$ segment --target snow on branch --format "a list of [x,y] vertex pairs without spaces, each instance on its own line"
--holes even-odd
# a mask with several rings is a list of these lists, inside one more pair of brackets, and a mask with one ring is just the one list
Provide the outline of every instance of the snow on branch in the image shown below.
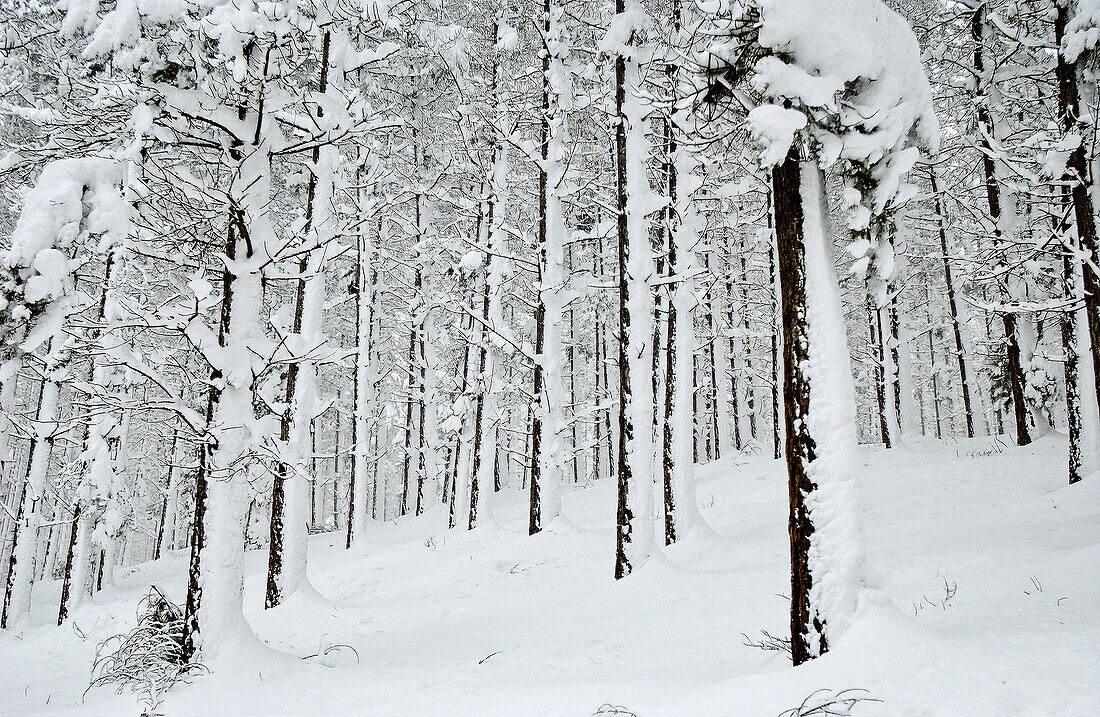
[[0,343],[5,357],[16,351],[31,351],[61,331],[64,319],[72,309],[75,287],[74,271],[79,263],[75,245],[80,237],[97,237],[96,252],[107,253],[131,231],[132,209],[123,196],[123,164],[115,160],[92,158],[58,160],[48,164],[27,196],[12,236],[11,246],[0,258],[3,274],[0,284]]
[[721,17],[730,10],[721,3],[711,3],[719,27],[704,64],[709,88],[706,96],[712,103],[739,90],[747,92],[753,105],[748,113],[748,125],[762,166],[769,167],[781,162],[800,140],[823,168],[830,169],[844,179],[849,229],[865,238],[853,247],[857,274],[871,268],[885,280],[893,269],[892,254],[888,249],[897,210],[915,195],[915,187],[904,179],[923,151],[936,152],[939,142],[939,126],[933,111],[931,90],[921,60],[917,42],[906,20],[877,0],[752,0],[736,15]]

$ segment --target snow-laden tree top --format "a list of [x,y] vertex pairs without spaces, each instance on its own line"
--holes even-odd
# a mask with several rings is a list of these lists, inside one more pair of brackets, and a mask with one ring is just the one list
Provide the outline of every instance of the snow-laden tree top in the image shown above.
[[132,210],[122,194],[123,164],[117,160],[85,158],[54,161],[47,165],[28,194],[12,236],[11,247],[0,256],[4,274],[0,289],[0,354],[4,356],[17,346],[23,351],[30,351],[59,332],[74,290],[73,244],[84,234],[97,238],[96,252],[106,254],[131,231]]
[[[725,18],[707,59],[711,98],[735,94],[751,107],[747,121],[763,167],[773,166],[783,160],[798,136],[807,140],[819,164],[845,177],[850,229],[857,232],[869,231],[874,221],[887,218],[916,192],[903,178],[918,160],[920,148],[935,152],[939,142],[939,127],[933,111],[931,90],[920,57],[919,46],[905,19],[877,0],[753,0],[731,11],[721,0],[703,8]],[[864,268],[872,261],[870,241],[855,254]],[[893,260],[878,256],[878,273],[889,273]],[[748,80],[752,97],[747,97],[741,81]]]
[[710,45],[710,65],[717,82],[732,90],[734,81],[751,74],[751,83],[762,99],[750,112],[748,121],[765,167],[781,162],[800,130],[812,140],[819,163],[829,168],[839,160],[849,166],[844,174],[868,173],[875,184],[867,205],[872,212],[882,214],[901,191],[900,177],[916,160],[918,148],[937,150],[940,130],[932,109],[931,90],[923,68],[916,40],[904,19],[877,0],[752,0],[729,23],[729,34]]
[[1100,41],[1100,0],[1080,0],[1076,4],[1076,9],[1066,28],[1062,51],[1068,62],[1074,62],[1083,59],[1082,55],[1093,54]]

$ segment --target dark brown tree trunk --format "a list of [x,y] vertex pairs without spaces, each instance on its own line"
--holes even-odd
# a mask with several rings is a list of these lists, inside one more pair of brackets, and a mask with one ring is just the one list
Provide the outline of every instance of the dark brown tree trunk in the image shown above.
[[[72,589],[71,580],[75,546],[78,538],[78,530],[82,507],[79,502],[74,502],[73,513],[70,529],[69,543],[67,548],[63,574],[61,594],[57,624],[62,625],[68,616],[68,610],[70,595]],[[76,589],[82,589],[81,585]]]
[[[651,388],[653,399],[653,411],[654,441],[657,446],[663,445],[663,437],[667,432],[667,426],[662,425],[661,418],[664,414],[664,405],[669,404],[669,395],[661,395],[664,384],[661,368],[662,353],[661,349],[662,327],[661,317],[665,310],[663,306],[668,285],[662,286],[658,284],[652,287],[652,295],[654,310],[653,332],[650,338],[653,349],[651,353]],[[654,271],[656,277],[666,277],[666,230],[656,233],[651,242],[654,253]]]
[[172,487],[172,483],[175,466],[175,461],[176,449],[178,438],[178,429],[173,429],[173,435],[168,456],[169,464],[165,484],[165,493],[162,499],[158,524],[158,530],[154,547],[153,558],[155,560],[159,559],[161,555],[166,519],[167,508],[169,493]]
[[[423,328],[418,321],[419,317],[414,314],[410,316],[410,329],[408,351],[408,384],[404,439],[405,445],[402,478],[402,496],[399,514],[403,516],[409,512],[410,474],[412,451],[412,433],[413,389],[414,377],[418,372],[416,367],[418,342],[423,342],[422,332]],[[417,255],[413,257],[414,268],[413,287],[413,301],[418,300],[422,292],[423,278],[420,266],[419,247],[422,236],[422,195],[418,192],[415,197],[414,218],[416,225]],[[422,160],[418,132],[415,125],[412,129],[414,162],[419,171]],[[418,435],[417,465],[421,465],[422,457],[423,435]],[[421,415],[419,421],[422,426],[425,407],[422,402],[418,404],[418,411]],[[423,380],[419,392],[422,400],[424,393]],[[419,375],[423,377],[424,366],[420,366]]]
[[[281,604],[282,597],[278,581],[282,571],[283,532],[285,517],[285,483],[292,468],[280,462],[274,471],[271,504],[268,566],[265,597],[265,610]],[[293,360],[287,368],[284,391],[285,408],[280,420],[280,440],[285,445],[290,436],[294,407],[293,401],[299,372],[299,363]],[[292,331],[296,334],[301,333],[306,280],[301,276],[297,282]],[[303,276],[308,270],[308,253],[301,258],[298,269]],[[316,177],[311,173],[308,192],[311,196],[315,187]],[[307,205],[307,215],[312,211],[312,195]]]
[[[208,493],[208,478],[209,464],[214,447],[208,436],[202,436],[197,469],[195,495],[190,540],[191,549],[189,561],[188,584],[184,615],[182,658],[186,663],[193,657],[197,649],[197,638],[199,630],[198,613],[201,606],[201,555],[205,540],[204,520]],[[232,288],[233,274],[226,267],[222,272],[222,305],[219,319],[218,344],[224,348],[232,312],[233,292]],[[217,367],[211,369],[205,416],[205,425],[210,426],[221,392],[218,386],[223,374]],[[236,260],[238,240],[234,228],[238,223],[231,220],[228,224],[225,252],[227,259]],[[239,211],[231,207],[231,212]]]
[[[486,380],[484,374],[486,369],[489,337],[487,329],[488,325],[490,300],[490,285],[488,279],[488,267],[486,267],[486,273],[483,279],[481,315],[481,320],[478,332],[478,369],[476,383],[477,396],[475,401],[474,436],[472,449],[471,470],[470,507],[467,527],[472,530],[476,526],[478,518],[479,482],[479,475],[481,468],[484,436],[483,427]],[[487,211],[487,224],[491,227],[493,219],[493,205],[491,199]]]
[[[549,156],[550,66],[550,52],[543,50],[542,55],[542,109],[540,121],[540,142],[542,162],[539,166],[539,190],[538,267],[536,279],[539,288],[537,305],[535,313],[535,360],[533,370],[533,405],[530,462],[530,489],[529,534],[534,535],[543,529],[541,457],[543,449],[541,438],[543,405],[547,402],[544,396],[543,354],[545,339],[545,305],[542,287],[543,273],[547,255],[548,209],[547,204],[548,176],[546,165]],[[549,33],[551,5],[550,0],[543,0],[542,33]]]
[[417,442],[418,467],[415,511],[415,515],[421,515],[423,511],[424,487],[427,476],[426,455],[428,448],[425,433],[425,422],[427,410],[426,379],[427,364],[426,351],[426,331],[422,326],[419,335],[419,392]]
[[931,327],[928,332],[930,372],[933,397],[933,401],[935,424],[935,435],[937,440],[942,439],[942,424],[940,406],[940,400],[935,363],[933,330]]
[[[626,95],[626,59],[621,53],[615,58],[615,81],[614,96],[616,116],[614,154],[617,219],[616,224],[619,303],[618,362],[619,394],[618,417],[619,439],[616,461],[617,487],[615,579],[620,579],[630,574],[634,567],[631,562],[628,547],[633,541],[632,531],[636,520],[630,508],[629,492],[633,484],[632,467],[628,460],[627,447],[633,439],[634,428],[629,413],[631,386],[628,359],[628,351],[631,320],[629,309],[629,241],[627,211],[627,155],[624,107]],[[616,0],[616,13],[620,15],[625,12],[625,0]]]
[[1077,287],[1075,266],[1077,259],[1072,250],[1067,248],[1063,253],[1063,277],[1066,295],[1070,302],[1070,308],[1065,311],[1062,317],[1061,327],[1065,357],[1065,387],[1069,445],[1068,458],[1068,482],[1072,484],[1078,482],[1081,478],[1082,453],[1081,448],[1081,430],[1082,418],[1079,376],[1079,357],[1077,349],[1076,324],[1077,318],[1076,313],[1072,308]]
[[[268,569],[265,598],[265,610],[274,607],[281,603],[283,597],[280,586],[283,564],[283,533],[285,522],[285,483],[292,468],[281,462],[277,465],[273,478],[270,524]],[[287,367],[285,386],[285,408],[280,419],[280,440],[285,445],[289,438],[295,409],[294,398],[300,366],[299,361],[294,360]],[[301,334],[306,287],[306,274],[309,268],[309,252],[303,254],[299,262],[299,277],[297,281],[292,332],[296,334]],[[311,170],[307,183],[304,236],[311,232],[316,198],[317,174]],[[319,92],[326,92],[329,61],[330,33],[326,31],[323,37],[322,59],[320,71]],[[314,167],[319,162],[320,147],[313,147],[312,160]],[[318,117],[323,116],[323,109],[318,105],[317,110]]]
[[975,434],[973,415],[963,342],[958,314],[955,289],[948,251],[946,227],[946,216],[938,184],[935,168],[930,166],[929,171],[930,181],[937,218],[938,229],[947,294],[949,314],[954,334],[955,345],[968,438],[973,438]]
[[[892,397],[896,428],[899,433],[903,430],[901,390],[900,339],[899,334],[899,318],[897,307],[898,293],[893,292],[887,310],[889,318],[890,332],[890,344],[889,348],[892,362],[892,373],[890,380],[893,389]],[[894,440],[899,440],[901,436],[894,436]]]
[[[776,250],[774,239],[770,242],[769,251],[769,274],[771,279],[773,323],[770,339],[770,346],[772,373],[771,391],[773,442],[773,458],[777,460],[782,457],[781,438],[779,387],[782,380],[778,346],[781,329],[781,310],[777,295],[780,290],[777,271]],[[769,187],[768,202],[769,206],[768,217],[768,228],[772,230],[772,195]]]
[[742,316],[743,342],[745,349],[745,361],[748,384],[746,388],[746,409],[748,413],[750,437],[755,441],[757,437],[757,414],[755,390],[754,384],[756,379],[753,359],[748,292],[748,275],[746,251],[743,241],[740,246],[741,280],[741,300],[743,308]]
[[[414,314],[411,319],[408,347],[406,411],[404,425],[404,455],[402,473],[402,495],[398,513],[403,516],[408,512],[410,484],[410,473],[412,453],[413,411],[414,400],[413,395],[413,388],[415,372],[417,337],[417,318]],[[414,291],[418,293],[421,287],[421,271],[416,268],[413,283]]]
[[[457,524],[457,508],[456,503],[457,485],[463,447],[461,430],[456,438],[451,452],[452,464],[450,471],[450,491],[447,501],[449,518],[448,522],[449,528],[454,528]],[[469,373],[470,353],[470,347],[468,343],[463,347],[463,359],[460,377],[459,395],[465,395],[467,387],[470,383]],[[468,321],[470,331],[472,331],[475,323],[471,317]],[[463,304],[467,300],[464,291],[463,296]]]
[[[675,459],[673,433],[692,428],[680,426],[673,426],[672,419],[676,388],[677,335],[676,330],[677,311],[673,294],[676,285],[670,282],[667,288],[669,295],[666,318],[665,370],[664,374],[665,394],[662,419],[657,425],[663,425],[661,452],[661,480],[664,510],[664,540],[666,547],[677,540],[675,492],[673,483]],[[673,226],[678,219],[676,209],[678,190],[674,158],[678,148],[675,128],[671,116],[665,123],[665,160],[664,165],[667,195],[669,204],[666,213],[667,276],[671,278],[676,273],[678,259]],[[675,66],[670,63],[665,67],[671,96],[675,105],[676,89]],[[678,30],[680,26],[680,0],[673,0],[673,26]]]
[[[1016,316],[1012,311],[1004,310],[1002,317],[1006,340],[1008,381],[1016,419],[1017,445],[1024,446],[1030,444],[1031,440],[1027,426],[1027,412],[1024,398],[1023,379],[1018,336],[1016,330]],[[999,224],[1001,216],[1001,195],[990,144],[988,138],[993,135],[993,125],[987,104],[979,100],[977,108],[979,131],[978,141],[983,153],[982,159],[989,213],[994,225],[994,247],[999,249],[1002,245],[1002,234]],[[976,43],[974,62],[976,73],[981,83],[984,73],[984,44],[985,26],[982,16],[986,6],[980,4],[973,14],[971,28],[972,36]]]
[[[357,477],[355,457],[358,451],[357,410],[360,390],[366,388],[360,386],[359,373],[357,366],[352,370],[352,398],[351,445],[352,450],[345,544],[345,549],[350,549],[353,538],[353,527],[355,515],[356,486],[355,485]],[[354,294],[355,312],[355,328],[357,340],[357,345],[360,340],[361,310],[361,298],[364,287],[360,286],[362,275],[362,237],[357,235],[356,240],[356,278]]]
[[[569,332],[568,340],[565,345],[566,359],[568,370],[567,374],[569,403],[568,408],[568,414],[570,437],[570,461],[572,468],[573,483],[578,485],[580,474],[580,457],[581,453],[578,447],[578,429],[576,415],[577,396],[576,385],[576,327],[576,316],[571,302],[565,309],[565,322]],[[573,244],[567,244],[564,255],[566,265],[564,269],[566,278],[571,277],[573,262]]]
[[874,300],[868,295],[867,306],[870,346],[874,368],[875,393],[878,409],[879,426],[881,441],[887,449],[891,448],[891,439],[886,411],[884,358],[881,317],[880,311],[875,307]]
[[[594,357],[594,365],[597,401],[610,396],[609,377],[607,362],[607,348],[606,327],[603,321],[601,312],[597,303],[595,310],[594,332],[595,336]],[[604,453],[607,465],[607,477],[614,477],[615,463],[613,456],[613,442],[611,422],[611,410],[609,406],[595,415],[596,436],[594,451],[595,469],[593,474],[600,478],[600,444],[605,445]],[[598,281],[604,277],[603,256],[604,249],[602,237],[598,236],[595,241],[594,256],[594,275]]]
[[[809,377],[802,372],[809,359],[809,340],[806,323],[806,277],[802,227],[803,223],[800,166],[797,147],[792,147],[784,161],[773,170],[772,177],[776,231],[778,266],[781,294],[786,444],[785,451],[788,472],[790,509],[789,532],[792,565],[791,580],[791,643],[793,664],[798,665],[827,650],[827,646],[819,619],[811,610],[810,596],[812,585],[809,554],[814,526],[804,500],[816,487],[806,473],[806,466],[816,458],[816,444],[809,431],[807,419],[810,409]],[[817,644],[811,644],[808,630],[812,622],[818,637]]]
[[[1071,153],[1067,162],[1065,180],[1071,182],[1071,194],[1079,244],[1087,258],[1082,267],[1084,283],[1084,303],[1093,358],[1093,366],[1098,403],[1100,403],[1100,281],[1095,268],[1100,259],[1095,219],[1090,192],[1090,176],[1084,140],[1093,130],[1082,126],[1079,103],[1077,63],[1069,64],[1059,51],[1056,69],[1059,91],[1059,111],[1066,134],[1079,130],[1083,140]],[[1056,46],[1061,48],[1069,16],[1069,3],[1056,3],[1055,32]]]
[[[737,322],[733,302],[734,292],[733,271],[734,261],[732,249],[727,245],[725,276],[727,327],[731,334],[727,340],[728,357],[727,358],[732,400],[731,405],[731,421],[733,429],[734,447],[735,451],[741,451],[744,444],[741,432],[739,383],[737,374],[736,359],[736,340],[732,333]],[[720,442],[716,439],[716,449]],[[714,411],[717,415],[717,404]],[[717,379],[718,372],[714,372]]]
[[[705,348],[707,362],[706,367],[707,372],[706,399],[709,410],[707,418],[708,425],[703,431],[706,438],[704,454],[708,460],[721,458],[721,446],[719,422],[719,396],[718,371],[715,348],[715,344],[718,339],[715,332],[714,301],[712,292],[707,292],[704,302],[704,322],[707,341]],[[704,255],[704,270],[710,273],[712,254],[708,252]]]
[[1028,430],[1028,418],[1023,386],[1024,382],[1022,369],[1021,352],[1016,328],[1017,318],[1015,314],[1007,312],[1002,315],[1005,334],[1009,338],[1007,344],[1007,369],[1011,392],[1017,437],[1017,445],[1025,446],[1031,443],[1032,439]]
[[[62,624],[68,613],[68,603],[70,596],[71,571],[78,532],[78,520],[82,511],[81,500],[78,495],[73,498],[73,515],[71,529],[71,539],[68,544],[62,583],[62,589],[59,607],[58,625]],[[101,325],[105,318],[109,284],[114,263],[114,253],[106,258],[104,276],[99,305],[99,320]],[[87,443],[89,432],[89,427],[86,422],[82,428],[83,435],[81,440],[82,452],[87,449]],[[94,376],[94,361],[88,370],[88,378],[90,382]],[[154,559],[159,558],[160,548],[160,537],[158,533],[157,546]],[[160,531],[163,531],[163,524],[165,508],[162,504]],[[174,430],[172,449],[174,454],[177,432]],[[98,337],[100,329],[96,329],[94,334]],[[87,467],[85,463],[82,467],[86,473]],[[170,463],[169,481],[171,477],[171,465]]]

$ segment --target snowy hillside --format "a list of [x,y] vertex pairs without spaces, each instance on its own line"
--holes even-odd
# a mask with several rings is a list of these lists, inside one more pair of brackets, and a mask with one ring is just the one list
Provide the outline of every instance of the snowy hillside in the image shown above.
[[[527,537],[525,493],[496,495],[492,519],[473,531],[445,531],[440,510],[370,527],[369,539],[347,551],[340,533],[313,536],[309,576],[319,595],[300,594],[275,610],[262,610],[266,550],[248,553],[245,614],[267,647],[242,646],[210,666],[212,671],[170,691],[157,710],[165,715],[590,715],[609,704],[639,715],[779,715],[817,690],[864,689],[870,701],[855,704],[853,716],[927,717],[1084,716],[1096,713],[1100,692],[1095,647],[1099,640],[1100,480],[1064,486],[1065,438],[1053,434],[1024,449],[980,439],[904,449],[863,449],[858,473],[869,565],[866,581],[882,592],[864,592],[855,624],[827,655],[794,669],[786,656],[744,644],[788,631],[787,487],[781,462],[743,457],[699,467],[699,504],[710,531],[691,535],[621,582],[610,577],[615,497],[610,482],[564,494],[564,517],[539,536]],[[184,597],[185,555],[179,551],[115,575],[118,586],[100,593],[61,627],[54,627],[58,582],[36,584],[32,626],[0,634],[0,714],[135,716],[143,710],[133,697],[100,688],[83,697],[97,641],[132,627],[138,600],[152,582],[178,601]]]

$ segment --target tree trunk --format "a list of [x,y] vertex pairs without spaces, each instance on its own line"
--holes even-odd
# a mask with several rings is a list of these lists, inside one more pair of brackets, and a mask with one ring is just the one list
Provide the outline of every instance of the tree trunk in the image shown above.
[[792,148],[784,162],[773,169],[772,178],[775,209],[779,277],[782,295],[782,321],[786,444],[784,453],[787,459],[790,506],[789,531],[792,564],[791,587],[791,639],[793,664],[798,665],[827,650],[827,645],[821,625],[816,616],[812,618],[816,636],[811,637],[805,628],[811,624],[810,594],[812,586],[809,555],[814,527],[804,501],[815,487],[806,472],[806,464],[814,460],[817,446],[809,432],[806,417],[810,408],[810,386],[802,368],[809,358],[805,319],[806,303],[802,224],[803,220],[800,191],[800,168],[796,149]]
[[[178,437],[178,429],[173,429],[173,435],[168,456],[168,470],[165,482],[165,491],[160,510],[157,532],[152,559],[156,560],[160,558],[167,519],[169,495],[173,485],[173,478],[175,463],[176,448]],[[66,564],[71,561],[67,557]],[[73,534],[77,532],[74,527]]]
[[881,441],[887,449],[891,448],[891,438],[887,416],[887,408],[885,378],[885,364],[883,346],[881,315],[880,310],[876,308],[872,296],[868,292],[867,301],[867,308],[869,331],[870,351],[874,365],[875,396],[878,409],[879,429]]
[[[772,175],[782,307],[786,445],[790,506],[789,531],[792,564],[791,601],[791,639],[793,663],[797,665],[826,651],[833,632],[842,628],[854,612],[861,560],[851,474],[856,445],[855,404],[843,317],[830,248],[831,237],[822,174],[815,161],[799,162],[798,147],[792,147],[783,163],[774,168]],[[814,592],[819,582],[828,589]]]
[[0,629],[8,627],[11,621],[29,612],[34,573],[34,560],[38,528],[41,523],[41,504],[45,496],[46,481],[58,413],[60,386],[50,373],[56,368],[51,363],[57,359],[51,354],[43,368],[43,381],[38,403],[27,464],[13,525],[13,534],[6,588],[0,622]]
[[[1076,63],[1068,63],[1063,53],[1058,51],[1056,73],[1059,89],[1059,112],[1066,134],[1079,131],[1082,138],[1068,158],[1064,180],[1069,181],[1079,244],[1086,258],[1083,268],[1084,298],[1085,313],[1092,352],[1094,380],[1098,405],[1100,405],[1100,278],[1097,274],[1097,264],[1100,260],[1094,210],[1089,187],[1094,178],[1090,176],[1084,138],[1094,131],[1082,121],[1078,85],[1079,79]],[[1060,50],[1069,18],[1070,3],[1056,3],[1056,14],[1054,22],[1056,44]]]
[[[618,119],[615,132],[617,224],[619,285],[619,432],[615,578],[620,579],[640,567],[648,557],[654,537],[652,523],[653,397],[647,374],[651,370],[652,298],[647,280],[653,271],[648,223],[645,214],[644,198],[650,191],[645,165],[648,152],[644,114],[636,93],[641,90],[642,72],[637,59],[619,53],[615,61],[615,108]],[[640,17],[644,12],[635,0],[616,0],[616,11],[621,17],[629,7],[631,17]],[[632,30],[628,43],[637,41]]]
[[770,237],[769,256],[769,273],[771,282],[772,316],[772,329],[770,339],[771,365],[772,369],[771,394],[773,442],[773,458],[778,461],[782,456],[783,431],[780,418],[780,387],[784,374],[781,364],[781,357],[779,351],[779,339],[782,332],[781,287],[778,275],[775,240],[772,225],[772,194],[769,186],[768,205],[768,225]]
[[569,83],[569,72],[563,48],[567,45],[561,10],[550,0],[544,0],[544,32],[550,49],[543,54],[543,109],[541,127],[542,158],[539,177],[539,303],[536,312],[536,357],[534,396],[536,408],[533,438],[529,533],[534,534],[545,528],[560,512],[560,496],[565,480],[566,448],[564,441],[566,427],[564,374],[562,360],[566,353],[561,330],[564,323],[565,246],[567,242],[567,228],[564,215],[563,196],[567,159],[567,118],[560,93],[570,91],[556,83]]
[[[1013,311],[1005,310],[1002,315],[1006,343],[1007,361],[1007,376],[1016,419],[1017,445],[1022,446],[1030,444],[1032,440],[1027,427],[1027,412],[1024,397],[1024,382],[1021,363],[1019,339],[1016,328],[1017,319]],[[1000,224],[1002,212],[1000,187],[988,137],[994,135],[995,129],[987,104],[979,100],[977,111],[979,130],[978,141],[983,153],[982,160],[989,214],[994,224],[994,248],[1003,248],[1002,231]],[[980,84],[985,80],[984,56],[985,26],[983,19],[984,5],[980,5],[973,12],[971,32],[976,45],[974,56],[975,71],[979,79],[979,92],[989,98],[985,87]]]
[[965,352],[957,306],[955,289],[947,244],[946,217],[934,166],[929,166],[929,175],[936,214],[948,303],[949,315],[953,330],[956,354],[960,379],[967,433],[967,438],[973,438],[975,434],[971,397],[966,365]]

